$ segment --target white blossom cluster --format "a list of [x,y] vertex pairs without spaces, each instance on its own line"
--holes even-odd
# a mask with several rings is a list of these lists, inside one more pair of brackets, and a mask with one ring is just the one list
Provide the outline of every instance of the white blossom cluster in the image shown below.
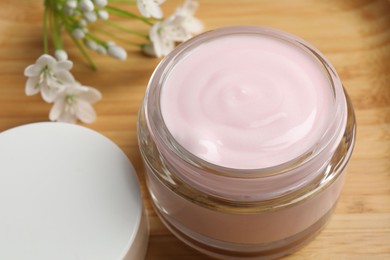
[[107,20],[109,17],[109,15],[107,11],[103,9],[108,3],[107,0],[71,0],[67,0],[64,6],[63,5],[64,11],[64,13],[68,15],[80,15],[80,14],[84,17],[84,21],[90,23],[95,22],[98,18],[103,20]]
[[[126,50],[111,40],[104,40],[99,32],[124,43],[139,47],[146,54],[159,57],[165,56],[174,49],[179,42],[185,41],[203,30],[203,23],[194,16],[199,4],[199,0],[185,0],[181,6],[177,7],[172,15],[164,19],[161,6],[166,0],[134,0],[140,14],[134,13],[110,4],[118,1],[114,0],[51,0],[44,2],[45,6],[44,21],[44,54],[36,60],[36,63],[28,66],[23,74],[28,78],[25,88],[26,95],[30,96],[40,93],[44,101],[54,104],[49,115],[50,120],[74,123],[78,120],[87,123],[93,122],[97,115],[91,105],[103,97],[100,92],[94,88],[85,86],[78,83],[70,72],[73,64],[68,58],[68,54],[64,49],[61,35],[65,30],[70,36],[92,68],[96,67],[85,48],[85,47],[100,54],[106,54],[116,59],[123,60],[127,58]],[[110,20],[111,15],[138,20],[150,26],[149,33],[131,29]],[[99,23],[141,37],[145,43],[130,42],[102,29]],[[49,55],[49,46],[48,41],[49,37],[53,40],[54,56]]]
[[[187,40],[195,34],[200,33],[203,29],[203,25],[201,21],[194,16],[199,4],[199,0],[185,0],[184,4],[176,8],[174,14],[165,19],[154,24],[151,28],[149,33],[150,43],[143,46],[143,51],[150,55],[159,57],[164,56],[171,52],[175,47],[177,42],[182,42]],[[156,15],[155,18],[162,16],[162,12],[159,8],[158,4],[164,2],[161,0],[137,0],[137,3],[143,3],[138,5],[141,13],[151,15],[149,16]]]
[[88,48],[101,54],[107,54],[112,57],[121,60],[125,60],[127,57],[127,53],[124,48],[123,48],[112,41],[106,42],[99,40],[97,41],[88,37],[88,25],[95,22],[100,19],[101,20],[109,20],[109,13],[105,8],[109,2],[106,0],[67,0],[64,5],[60,9],[68,16],[73,17],[73,20],[78,22],[73,23],[73,27],[71,33],[74,38],[78,40],[82,39],[84,43]]
[[91,104],[101,99],[101,93],[94,88],[80,85],[69,71],[74,64],[68,60],[57,60],[48,54],[44,54],[38,58],[35,64],[30,65],[25,69],[24,74],[28,79],[26,83],[25,91],[28,96],[34,95],[40,92],[43,100],[49,103],[54,103],[49,115],[50,120],[64,122],[75,123],[78,118],[83,122],[88,123],[92,123],[96,118],[96,114]]

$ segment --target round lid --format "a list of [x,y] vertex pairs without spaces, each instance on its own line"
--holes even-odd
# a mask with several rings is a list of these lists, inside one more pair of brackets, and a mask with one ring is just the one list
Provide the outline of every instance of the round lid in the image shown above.
[[142,217],[142,208],[140,190],[134,169],[127,157],[113,142],[96,132],[80,126],[58,123],[37,123],[11,129],[0,134],[0,259],[57,259],[121,259],[125,257],[135,241]]

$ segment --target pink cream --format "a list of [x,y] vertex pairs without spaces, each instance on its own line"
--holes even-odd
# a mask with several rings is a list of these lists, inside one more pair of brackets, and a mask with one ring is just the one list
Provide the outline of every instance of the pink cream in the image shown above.
[[170,132],[181,145],[196,156],[211,163],[229,168],[248,169],[272,167],[289,161],[301,155],[310,149],[322,135],[329,119],[332,102],[328,76],[318,62],[297,47],[272,37],[248,35],[226,36],[203,44],[188,54],[173,68],[164,84],[161,95],[161,109],[164,120]]

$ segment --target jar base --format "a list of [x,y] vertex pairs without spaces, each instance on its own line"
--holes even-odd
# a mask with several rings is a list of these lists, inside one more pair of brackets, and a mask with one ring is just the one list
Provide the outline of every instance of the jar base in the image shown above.
[[[166,227],[180,240],[191,247],[204,254],[217,259],[232,260],[263,260],[276,259],[291,254],[307,244],[317,236],[321,231],[330,218],[335,207],[335,205],[321,218],[315,223],[305,230],[295,235],[279,241],[261,244],[253,245],[254,250],[250,252],[231,251],[211,246],[210,244],[205,244],[187,235],[170,223],[170,221],[165,218],[153,203],[154,210]],[[238,244],[234,243],[234,249],[241,246]],[[242,248],[247,248],[247,245],[242,245]]]

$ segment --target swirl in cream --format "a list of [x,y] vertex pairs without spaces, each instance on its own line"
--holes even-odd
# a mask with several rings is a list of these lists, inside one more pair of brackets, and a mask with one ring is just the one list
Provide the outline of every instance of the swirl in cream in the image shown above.
[[226,167],[241,169],[249,169],[271,167],[287,162],[303,154],[318,142],[329,120],[329,112],[333,104],[329,80],[321,65],[308,53],[282,40],[269,36],[251,35],[231,35],[209,41],[197,47],[183,57],[169,73],[164,83],[161,94],[161,111],[168,130],[181,145],[196,156],[211,163]]

